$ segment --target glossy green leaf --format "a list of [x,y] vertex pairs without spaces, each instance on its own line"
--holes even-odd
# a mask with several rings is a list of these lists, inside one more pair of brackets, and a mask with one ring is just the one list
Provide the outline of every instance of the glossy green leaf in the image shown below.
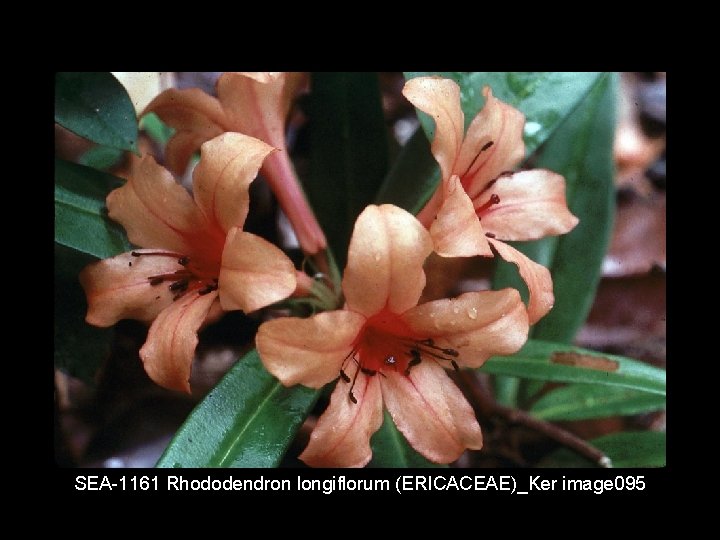
[[[588,441],[594,446],[605,453],[611,460],[614,468],[635,468],[664,467],[666,463],[666,434],[661,432],[645,431],[643,432],[624,432],[607,435]],[[538,466],[548,468],[560,467],[590,468],[598,466],[568,449],[563,448],[556,451],[543,459]],[[620,489],[622,479],[615,478],[618,482],[617,489]],[[629,477],[625,476],[623,480],[627,481]],[[629,484],[625,489],[630,490]]]
[[140,121],[140,128],[155,142],[164,147],[175,132],[175,129],[168,126],[154,113],[149,113],[142,117]]
[[193,411],[178,431],[158,462],[156,467],[274,467],[279,464],[292,440],[321,392],[299,385],[287,388],[265,370],[257,353],[254,349],[247,354],[234,366]]
[[85,152],[78,160],[79,164],[101,170],[107,170],[119,164],[123,157],[124,151],[114,148],[98,145]]
[[[559,382],[592,383],[634,389],[664,396],[666,392],[666,371],[639,361],[615,355],[604,354],[564,344],[540,341],[532,339],[518,353],[507,357],[495,357],[488,360],[480,370],[490,374],[520,377],[530,379]],[[590,357],[604,359],[614,364],[615,370],[594,369],[563,364],[557,360],[553,361],[553,353],[563,353],[565,352],[576,353]]]
[[105,146],[137,152],[137,122],[135,110],[126,90],[120,82],[109,72],[57,72],[55,79],[55,121],[64,127],[78,135]]
[[[461,89],[461,104],[465,117],[466,128],[484,105],[485,99],[481,92],[484,86],[489,85],[495,97],[522,111],[526,117],[524,136],[527,156],[542,144],[583,99],[601,76],[599,72],[406,72],[404,76],[408,79],[420,76],[439,76],[455,80]],[[420,112],[419,117],[428,138],[432,140],[435,128],[434,121],[426,114]]]
[[[515,246],[531,258],[550,269],[554,284],[555,304],[551,312],[535,325],[531,332],[532,338],[570,343],[589,313],[601,275],[602,262],[611,238],[615,204],[613,150],[617,83],[616,75],[608,73],[601,77],[583,102],[553,135],[542,149],[536,165],[558,172],[566,178],[568,207],[581,221],[569,234]],[[497,288],[509,286],[526,291],[514,265],[499,260],[494,283]]]
[[403,147],[393,164],[379,191],[375,202],[379,204],[387,203],[394,204],[414,214],[419,212],[432,195],[440,181],[440,169],[430,151],[430,144],[424,131],[419,128],[410,138]]
[[340,269],[344,266],[349,240],[355,220],[364,207],[373,201],[388,168],[388,143],[377,73],[363,73],[323,72],[312,74],[312,92],[309,104],[311,153],[310,172],[304,183],[307,195],[325,232]]
[[112,329],[94,327],[84,322],[87,307],[84,292],[78,280],[78,274],[85,266],[95,260],[92,256],[55,244],[54,263],[54,356],[55,367],[92,385],[97,370],[109,354],[109,344],[113,333]]
[[55,242],[100,258],[107,258],[131,249],[123,228],[108,219],[105,212],[105,198],[110,191],[122,184],[121,179],[91,168],[56,159],[55,164]]
[[447,467],[447,465],[442,465],[431,462],[412,448],[396,427],[389,413],[384,410],[384,420],[380,429],[371,437],[371,446],[374,455],[367,467],[388,468],[406,468],[410,467],[427,468]]
[[533,415],[541,419],[554,421],[563,420],[577,420],[607,417],[619,415],[632,415],[665,409],[665,397],[661,395],[638,391],[625,388],[583,384],[573,384],[555,389],[541,397],[538,401],[534,403],[530,410]]

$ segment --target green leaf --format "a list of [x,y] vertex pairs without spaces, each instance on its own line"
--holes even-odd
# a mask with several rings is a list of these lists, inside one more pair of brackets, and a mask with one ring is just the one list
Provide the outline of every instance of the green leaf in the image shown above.
[[388,163],[388,143],[377,73],[323,73],[312,73],[312,93],[309,105],[311,154],[310,173],[304,184],[309,199],[327,236],[340,268],[344,267],[349,240],[355,220],[366,205],[372,202],[387,171]]
[[431,462],[412,448],[401,433],[397,429],[389,413],[384,410],[384,420],[382,426],[373,436],[370,440],[373,456],[367,467],[388,468],[406,468],[410,467],[427,468],[447,467],[447,465],[442,465]]
[[393,164],[376,197],[375,203],[380,204],[387,203],[396,205],[414,214],[418,213],[433,194],[440,180],[440,170],[430,151],[430,143],[423,129],[417,129],[403,147]]
[[55,121],[64,127],[80,136],[102,145],[137,152],[137,121],[134,107],[125,88],[110,72],[57,72],[55,79]]
[[224,377],[193,411],[178,431],[156,465],[158,467],[277,467],[299,428],[321,392],[299,385],[287,388],[265,370],[257,353],[254,349],[244,356]]
[[[482,90],[485,85],[489,85],[495,97],[522,111],[526,117],[524,136],[526,147],[526,155],[532,154],[552,133],[583,99],[600,77],[601,73],[591,72],[413,72],[405,72],[407,80],[419,76],[439,76],[455,80],[461,89],[461,104],[465,117],[466,128],[482,108],[485,101]],[[428,138],[432,140],[435,128],[434,122],[428,115],[421,113],[419,118]]]
[[83,154],[78,160],[79,164],[101,170],[107,170],[113,167],[119,163],[124,155],[124,151],[114,148],[103,146],[95,146]]
[[[549,169],[563,175],[568,183],[566,192],[569,208],[581,221],[568,235],[544,239],[514,246],[532,259],[550,269],[554,284],[555,304],[552,310],[531,329],[531,338],[570,343],[589,313],[601,275],[602,262],[611,238],[615,203],[614,198],[614,172],[612,151],[614,138],[617,79],[615,75],[608,73],[600,77],[584,101],[551,137],[542,149],[536,166]],[[514,265],[498,260],[494,283],[495,288],[514,287],[526,294],[527,290]]]
[[63,371],[92,385],[96,372],[109,353],[109,343],[113,333],[111,329],[93,327],[84,321],[87,307],[84,292],[78,280],[78,274],[85,266],[95,260],[89,255],[55,244],[54,267],[54,358],[55,366]]
[[[533,340],[529,340],[519,352],[507,357],[495,357],[488,360],[480,370],[489,374],[513,376],[531,379],[559,382],[591,383],[635,389],[664,396],[666,392],[666,371],[648,364],[620,356],[604,354],[564,344]],[[595,369],[560,363],[561,359],[556,356],[553,362],[553,353],[576,353],[583,356],[582,360],[599,359],[598,362],[611,365],[615,370]]]
[[152,140],[164,147],[175,132],[175,129],[168,126],[154,113],[149,113],[142,117],[140,121],[140,128],[145,131]]
[[621,415],[634,415],[664,409],[666,404],[664,396],[625,388],[583,384],[572,384],[552,391],[544,395],[531,407],[530,412],[540,419],[553,421],[564,420],[577,420],[606,417]]
[[91,168],[56,159],[55,164],[55,242],[100,258],[106,258],[130,250],[130,245],[122,228],[107,218],[104,211],[106,196],[112,189],[121,185],[121,179]]
[[[588,441],[594,446],[605,453],[611,460],[614,468],[633,468],[664,467],[666,463],[666,434],[661,432],[645,431],[643,432],[624,432],[607,435]],[[568,449],[563,448],[545,457],[540,463],[540,467],[567,467],[590,468],[598,466]]]

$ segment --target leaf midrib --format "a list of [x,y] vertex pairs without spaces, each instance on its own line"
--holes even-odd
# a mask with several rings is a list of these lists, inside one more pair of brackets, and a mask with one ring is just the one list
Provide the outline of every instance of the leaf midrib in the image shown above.
[[267,403],[277,392],[282,386],[280,382],[276,380],[270,392],[268,392],[259,405],[245,423],[241,430],[227,443],[220,448],[226,447],[227,451],[218,458],[216,467],[223,467],[233,452],[233,451],[248,429],[254,422]]

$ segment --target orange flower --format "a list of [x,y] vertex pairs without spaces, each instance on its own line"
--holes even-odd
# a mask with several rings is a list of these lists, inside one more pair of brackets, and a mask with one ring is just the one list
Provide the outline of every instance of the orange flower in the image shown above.
[[218,79],[216,87],[218,98],[209,95],[196,88],[182,90],[170,89],[160,94],[147,107],[140,116],[153,112],[177,131],[167,145],[166,154],[168,165],[176,174],[181,174],[185,169],[192,155],[202,143],[224,132],[239,132],[252,136],[268,143],[279,150],[268,157],[263,164],[262,171],[294,229],[301,247],[307,254],[313,254],[325,248],[327,243],[324,234],[306,200],[296,176],[288,155],[285,134],[285,123],[293,99],[303,80],[303,73],[238,73],[230,72],[224,74]]
[[283,299],[292,293],[296,285],[296,274],[293,264],[278,248],[261,238],[242,230],[249,208],[249,187],[263,161],[273,148],[261,141],[236,133],[226,133],[202,145],[201,160],[193,175],[193,197],[177,183],[171,174],[146,155],[125,185],[109,194],[106,202],[110,218],[124,225],[130,242],[143,248],[91,264],[80,273],[80,280],[88,300],[87,323],[107,328],[121,319],[130,318],[152,323],[140,355],[149,376],[160,386],[190,392],[189,379],[194,351],[198,341],[197,332],[204,321],[216,319],[224,311],[239,310],[250,312]]
[[445,368],[463,366],[478,367],[492,355],[514,353],[525,343],[528,331],[527,314],[517,291],[513,289],[467,293],[457,298],[417,304],[426,281],[422,263],[433,250],[430,235],[417,219],[402,209],[391,205],[370,205],[357,219],[350,245],[343,283],[346,305],[343,310],[324,312],[306,319],[284,318],[264,323],[259,329],[256,345],[265,367],[286,386],[297,384],[318,388],[340,376],[327,409],[320,418],[300,459],[312,466],[340,467],[363,466],[371,459],[370,436],[381,427],[383,402],[397,426],[412,446],[430,460],[445,463],[455,460],[466,448],[479,449],[482,445],[481,431],[470,406],[445,372]]
[[525,118],[520,111],[494,98],[489,87],[482,89],[487,102],[464,134],[464,115],[460,106],[460,89],[454,81],[438,77],[418,77],[408,81],[402,92],[414,106],[433,117],[436,128],[431,150],[441,168],[442,184],[417,217],[428,228],[438,254],[449,257],[482,255],[493,256],[492,248],[504,259],[517,265],[530,293],[528,308],[530,323],[534,324],[550,310],[554,302],[550,272],[502,241],[523,241],[567,233],[574,228],[578,220],[567,208],[564,177],[547,170],[537,169],[513,173],[509,171],[523,159],[525,150],[522,136]]

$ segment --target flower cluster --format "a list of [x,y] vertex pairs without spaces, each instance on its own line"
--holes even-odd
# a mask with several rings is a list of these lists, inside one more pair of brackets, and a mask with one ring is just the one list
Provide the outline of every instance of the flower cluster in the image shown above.
[[[371,458],[370,439],[382,423],[385,408],[399,430],[417,451],[434,462],[449,463],[465,450],[482,448],[482,432],[471,407],[446,371],[480,367],[490,356],[513,354],[526,342],[529,328],[553,307],[552,281],[548,271],[502,241],[525,240],[566,233],[578,223],[566,206],[564,178],[548,170],[512,171],[524,155],[522,114],[484,90],[487,102],[465,133],[458,86],[449,79],[425,77],[410,80],[402,92],[417,108],[431,115],[437,127],[431,149],[442,171],[442,183],[417,218],[394,205],[367,206],[355,222],[342,281],[343,308],[321,312],[307,318],[282,317],[262,323],[256,337],[257,350],[267,370],[287,386],[301,384],[315,389],[336,382],[327,408],[320,417],[300,458],[310,466],[363,467]],[[125,185],[107,196],[108,216],[123,225],[136,250],[88,266],[79,276],[88,298],[87,322],[107,327],[126,317],[152,323],[140,355],[149,376],[163,387],[190,392],[189,378],[199,328],[230,310],[255,311],[307,290],[307,279],[277,246],[242,230],[249,209],[249,185],[261,170],[291,221],[306,254],[325,249],[325,238],[302,193],[287,154],[284,131],[289,106],[304,77],[298,74],[225,74],[218,80],[217,99],[198,90],[169,90],[156,97],[143,114],[154,112],[177,130],[166,150],[167,163],[175,173],[185,169],[193,153],[200,148],[200,160],[194,171],[192,196],[150,156],[145,156]],[[526,307],[515,289],[469,292],[458,297],[418,304],[426,281],[423,263],[433,251],[444,257],[499,256],[516,264],[531,293]]]

